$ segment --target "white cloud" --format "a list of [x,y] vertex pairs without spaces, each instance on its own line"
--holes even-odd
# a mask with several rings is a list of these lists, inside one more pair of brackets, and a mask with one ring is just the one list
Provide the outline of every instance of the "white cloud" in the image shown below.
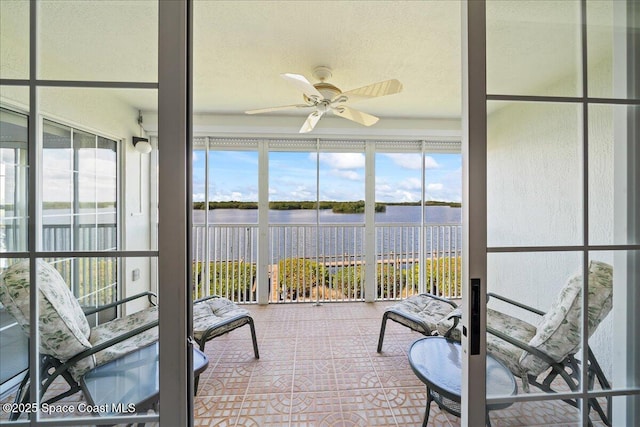
[[421,180],[417,178],[408,178],[398,183],[398,188],[400,188],[406,190],[421,191]]
[[361,181],[361,175],[356,172],[352,170],[341,170],[335,169],[331,171],[332,175],[349,180],[354,181]]
[[439,183],[429,183],[426,188],[426,191],[429,192],[436,191],[440,191],[444,188],[443,184]]
[[[329,166],[334,169],[359,169],[365,167],[365,156],[361,153],[320,153],[320,162]],[[315,153],[311,153],[312,159],[315,159]]]
[[[417,153],[389,153],[384,155],[393,161],[397,165],[401,167],[406,169],[419,170],[421,169],[421,155]],[[435,169],[441,167],[434,158],[430,156],[425,156],[424,164],[427,169]]]

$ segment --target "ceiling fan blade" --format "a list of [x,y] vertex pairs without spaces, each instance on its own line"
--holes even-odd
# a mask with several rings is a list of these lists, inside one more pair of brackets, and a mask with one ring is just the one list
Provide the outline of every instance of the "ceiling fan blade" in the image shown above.
[[365,86],[345,92],[336,96],[336,99],[342,97],[347,97],[343,102],[356,102],[367,99],[383,96],[394,94],[401,92],[403,88],[401,82],[396,79],[392,79]]
[[314,128],[317,124],[324,113],[323,113],[319,111],[315,111],[310,114],[309,115],[300,130],[299,133],[305,133],[309,132],[314,129]]
[[257,114],[275,111],[287,110],[290,109],[305,108],[312,107],[311,105],[303,104],[297,104],[295,105],[291,105],[272,107],[260,109],[257,109],[245,111],[246,114]]
[[341,105],[342,106],[334,107],[333,110],[334,114],[344,118],[361,124],[365,126],[370,126],[378,122],[379,118],[375,116]]
[[317,98],[321,101],[324,97],[304,76],[296,74],[286,73],[281,75],[281,77],[301,91],[309,98]]

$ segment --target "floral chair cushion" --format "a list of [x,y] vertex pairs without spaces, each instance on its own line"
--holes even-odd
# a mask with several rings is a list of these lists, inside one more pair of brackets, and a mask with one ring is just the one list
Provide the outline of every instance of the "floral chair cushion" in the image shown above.
[[[557,362],[562,361],[567,355],[575,353],[580,346],[581,316],[581,306],[582,274],[575,274],[567,283],[558,296],[555,302],[537,326],[537,332],[529,342],[529,345],[547,354]],[[612,308],[613,278],[612,266],[599,261],[591,261],[589,267],[588,285],[589,299],[588,315],[589,335],[593,334],[600,323],[608,314]],[[524,353],[520,360],[521,367],[533,375],[537,375],[547,369],[549,365],[540,359],[528,353]]]
[[[154,342],[158,339],[158,328],[154,327],[133,337],[109,347],[93,355],[79,361],[69,369],[73,377],[77,380],[83,376],[86,372],[96,366],[101,365]],[[90,341],[91,345],[95,346],[146,324],[156,321],[158,318],[158,308],[154,306],[134,313],[121,318],[117,318],[108,322],[98,325],[91,330]]]
[[[491,309],[487,309],[487,326],[503,333],[521,342],[528,343],[536,333],[536,327],[522,320],[504,313]],[[504,363],[514,374],[526,381],[526,372],[519,362],[523,354],[524,350],[492,334],[487,333],[487,352]]]
[[[39,313],[40,353],[48,354],[62,361],[66,361],[73,356],[91,347],[89,340],[90,328],[83,311],[62,277],[54,267],[42,260],[36,260],[36,267],[39,292]],[[0,277],[0,301],[17,321],[25,334],[29,337],[29,298],[30,292],[29,261],[25,260],[14,264],[7,268]]]
[[218,297],[220,298],[213,298],[194,304],[193,309],[193,319],[194,339],[201,340],[204,334],[208,329],[215,328],[219,325],[220,328],[215,335],[221,335],[234,329],[238,326],[228,322],[232,319],[246,317],[250,315],[248,310],[239,307],[238,305],[226,298]]
[[436,331],[440,321],[451,313],[455,309],[455,305],[450,304],[445,301],[435,298],[427,294],[418,294],[405,299],[387,308],[385,311],[399,314],[400,319],[392,315],[388,316],[405,324],[407,320],[413,323],[426,334],[430,334]]

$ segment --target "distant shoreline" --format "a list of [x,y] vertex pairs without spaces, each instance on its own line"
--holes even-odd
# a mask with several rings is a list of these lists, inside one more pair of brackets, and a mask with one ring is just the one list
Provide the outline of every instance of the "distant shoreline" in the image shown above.
[[[314,201],[273,201],[269,203],[269,210],[276,210],[325,209],[330,209],[335,213],[364,213],[364,201],[339,202],[337,201],[320,201],[319,203]],[[209,203],[208,210],[223,209],[258,209],[257,202],[227,201],[213,201]],[[386,212],[386,206],[421,206],[421,202],[390,202],[382,203],[376,202],[375,212]],[[431,201],[426,201],[423,206],[446,206],[454,208],[461,208],[461,202]],[[205,210],[205,202],[193,202],[193,210]]]

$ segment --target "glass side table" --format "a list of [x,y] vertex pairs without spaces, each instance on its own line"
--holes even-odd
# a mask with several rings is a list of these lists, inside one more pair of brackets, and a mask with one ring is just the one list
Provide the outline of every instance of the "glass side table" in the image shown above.
[[[456,416],[460,416],[461,388],[461,381],[462,371],[461,367],[462,353],[461,343],[442,337],[426,337],[416,341],[411,345],[408,358],[411,368],[418,378],[427,386],[427,400],[423,427],[427,425],[430,413],[430,405],[432,401],[436,402],[440,408]],[[490,355],[487,355],[487,369],[486,376],[488,396],[505,396],[517,394],[517,386],[514,376],[506,366]],[[486,423],[490,427],[489,410],[500,409],[508,407],[510,403],[487,406]]]
[[[95,415],[110,416],[125,413],[142,413],[152,409],[157,409],[159,398],[159,365],[158,342],[138,349],[119,358],[97,367],[86,373],[80,382],[90,407]],[[208,360],[204,353],[193,347],[193,363],[194,375],[196,379],[208,366]]]

